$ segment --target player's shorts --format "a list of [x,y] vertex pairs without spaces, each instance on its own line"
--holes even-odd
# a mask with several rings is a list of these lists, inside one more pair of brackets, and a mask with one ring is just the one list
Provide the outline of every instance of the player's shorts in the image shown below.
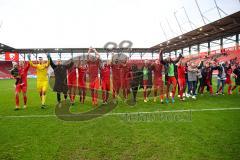
[[121,80],[119,79],[113,79],[112,84],[113,82],[113,90],[117,90],[121,88]]
[[16,84],[15,92],[20,93],[22,91],[24,93],[28,92],[27,91],[27,85],[24,84],[20,85],[22,84],[18,84],[17,86]]
[[143,80],[143,85],[146,86],[148,85],[148,80]]
[[37,89],[39,92],[42,91],[46,91],[48,87],[48,81],[37,81]]
[[225,84],[229,84],[228,85],[232,84],[232,82],[231,78],[227,78],[225,82]]
[[84,81],[78,81],[78,87],[81,88],[86,88],[86,82]]
[[109,91],[110,91],[110,81],[107,81],[103,80],[102,83],[102,90]]
[[68,86],[72,87],[77,86],[77,80],[68,80]]
[[163,86],[163,82],[162,78],[157,78],[159,79],[154,79],[154,88],[160,87]]
[[130,84],[129,80],[124,80],[122,83],[122,88],[125,89],[129,89],[130,88]]
[[92,89],[97,90],[99,89],[99,79],[97,76],[94,81],[90,82],[89,86],[91,90]]
[[184,79],[178,79],[178,81],[179,87],[183,88],[186,84],[186,80]]

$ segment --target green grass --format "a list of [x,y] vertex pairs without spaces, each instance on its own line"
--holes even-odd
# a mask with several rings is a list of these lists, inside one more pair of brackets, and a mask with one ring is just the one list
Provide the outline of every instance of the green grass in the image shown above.
[[[38,94],[36,91],[36,85],[35,80],[29,80],[28,95],[28,110],[13,111],[15,106],[14,97],[13,80],[0,80],[0,159],[32,159],[36,160],[41,159],[48,160],[57,159],[61,160],[76,159],[141,159],[194,159],[199,160],[204,159],[240,159],[240,110],[207,111],[201,112],[192,112],[191,120],[183,121],[166,120],[162,121],[127,121],[116,115],[106,116],[88,121],[78,122],[68,122],[60,120],[54,116],[48,117],[7,117],[5,116],[40,115],[54,115],[54,110],[56,102],[56,97],[54,93],[49,90],[47,94],[47,103],[48,107],[45,111],[39,108],[40,103]],[[175,104],[163,104],[151,102],[144,103],[140,99],[135,107],[128,106],[121,102],[113,112],[148,112],[183,109],[225,108],[240,108],[239,97],[235,92],[232,96],[215,96],[211,97],[206,94],[198,97],[195,101],[190,99],[184,102],[179,102],[177,99]],[[75,112],[81,112],[91,109],[89,97],[85,105],[77,103],[71,110]]]

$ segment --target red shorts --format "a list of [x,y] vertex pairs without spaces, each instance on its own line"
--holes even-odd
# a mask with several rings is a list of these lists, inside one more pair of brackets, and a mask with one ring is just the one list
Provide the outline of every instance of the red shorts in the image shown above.
[[77,86],[77,80],[68,80],[68,86]]
[[163,86],[163,82],[162,78],[158,78],[160,79],[154,79],[154,85],[155,89],[156,87],[160,87]]
[[112,81],[113,85],[113,90],[117,90],[121,88],[121,80],[119,79],[113,79],[113,83]]
[[110,91],[110,81],[107,81],[103,80],[102,83],[102,90],[109,91]]
[[167,79],[167,84],[170,85],[171,84],[176,85],[177,83],[176,78],[173,76],[169,77]]
[[79,81],[78,83],[78,87],[82,88],[86,88],[86,82],[84,81]]
[[225,84],[231,85],[232,84],[232,80],[229,78],[227,78],[225,82]]
[[148,85],[148,80],[143,80],[143,85],[146,86]]
[[186,84],[186,80],[184,79],[178,79],[178,81],[179,87],[183,88]]
[[17,86],[16,84],[15,92],[20,93],[22,91],[24,93],[26,93],[27,89],[27,85],[23,84],[24,85],[19,84]]
[[89,85],[90,89],[93,89],[98,90],[99,88],[99,79],[97,76],[94,81],[91,81]]

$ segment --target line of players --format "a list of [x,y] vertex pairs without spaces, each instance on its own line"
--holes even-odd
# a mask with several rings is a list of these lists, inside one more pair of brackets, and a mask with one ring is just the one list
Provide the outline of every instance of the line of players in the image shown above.
[[[65,94],[63,99],[67,99],[67,94],[69,94],[71,103],[74,104],[76,91],[79,90],[80,102],[84,104],[86,93],[87,84],[86,81],[86,76],[88,73],[89,87],[91,94],[93,107],[98,105],[98,91],[101,85],[103,105],[104,104],[108,103],[110,88],[112,81],[112,92],[114,101],[122,89],[124,99],[127,100],[129,94],[133,94],[133,101],[136,102],[138,89],[143,87],[144,98],[144,102],[148,102],[148,97],[153,86],[154,96],[154,102],[156,102],[158,94],[159,95],[161,103],[164,103],[164,97],[166,94],[165,102],[169,103],[170,96],[169,93],[171,87],[171,100],[173,104],[175,101],[175,94],[177,86],[178,88],[178,93],[182,102],[184,99],[184,94],[187,87],[188,89],[186,96],[189,97],[196,98],[196,90],[202,94],[206,85],[211,95],[213,94],[212,83],[212,73],[214,70],[218,70],[217,94],[224,93],[224,88],[225,84],[228,84],[228,94],[230,94],[236,87],[240,85],[240,64],[235,65],[228,63],[202,62],[198,65],[194,62],[189,62],[185,64],[181,55],[175,60],[173,60],[169,57],[164,61],[162,51],[159,52],[159,58],[153,64],[146,60],[140,69],[136,64],[130,64],[128,60],[122,61],[114,61],[101,62],[99,54],[95,49],[89,48],[86,64],[79,60],[79,64],[77,66],[72,62],[68,64],[62,64],[61,59],[57,60],[56,65],[52,60],[50,54],[47,55],[48,59],[46,64],[40,56],[37,64],[33,64],[28,54],[29,63],[19,62],[19,65],[15,63],[11,73],[16,79],[15,87],[16,107],[17,111],[19,108],[19,94],[22,90],[24,99],[24,108],[26,108],[27,98],[27,73],[30,66],[36,68],[37,72],[37,87],[41,100],[41,108],[45,108],[46,93],[48,86],[48,82],[47,71],[50,64],[53,69],[55,76],[55,81],[53,89],[57,94],[57,101],[61,103],[61,93]],[[232,85],[231,78],[232,72],[235,78],[235,85],[233,88]],[[165,84],[164,84],[162,74],[164,69],[165,76]],[[91,51],[95,53],[95,56],[90,56]],[[78,77],[76,71],[78,69]],[[100,71],[100,77],[98,76]]]

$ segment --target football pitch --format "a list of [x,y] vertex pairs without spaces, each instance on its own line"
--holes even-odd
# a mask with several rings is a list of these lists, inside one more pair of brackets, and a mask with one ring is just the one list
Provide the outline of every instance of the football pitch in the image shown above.
[[[101,160],[104,159],[148,159],[152,160],[159,159],[167,160],[174,159],[192,159],[201,160],[240,159],[240,96],[234,92],[233,95],[217,96],[209,96],[207,92],[203,95],[198,95],[196,100],[189,98],[184,102],[180,102],[177,97],[175,104],[160,104],[159,99],[156,103],[151,99],[146,104],[139,98],[136,106],[130,106],[121,101],[114,110],[106,115],[87,121],[64,121],[59,119],[55,116],[56,94],[49,89],[46,102],[48,109],[40,109],[40,99],[36,89],[36,79],[29,79],[28,84],[28,108],[14,111],[15,104],[14,91],[14,80],[0,80],[0,159],[14,160],[31,159],[38,160],[42,159],[47,160],[64,160],[87,159]],[[84,105],[77,102],[71,107],[71,111],[75,113],[84,112],[92,108],[89,96]],[[21,107],[22,105],[22,97],[20,96]]]

